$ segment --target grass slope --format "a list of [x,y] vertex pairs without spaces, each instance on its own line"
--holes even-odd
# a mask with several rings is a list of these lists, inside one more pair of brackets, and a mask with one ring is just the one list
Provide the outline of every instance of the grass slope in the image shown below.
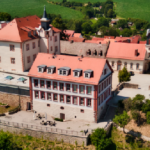
[[54,5],[50,3],[46,0],[0,0],[0,12],[8,12],[12,17],[19,16],[17,17],[22,17],[30,15],[36,15],[41,16],[43,13],[44,5],[46,5],[46,7],[47,13],[56,14],[61,14],[62,18],[69,19],[81,19],[83,18],[83,14],[81,12],[68,8],[57,5]]

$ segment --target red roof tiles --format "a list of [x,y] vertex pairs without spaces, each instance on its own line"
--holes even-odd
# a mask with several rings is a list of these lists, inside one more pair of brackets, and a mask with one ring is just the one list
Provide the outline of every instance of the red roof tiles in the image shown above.
[[[42,78],[55,80],[68,81],[72,82],[88,84],[97,85],[99,81],[103,71],[105,64],[109,62],[106,61],[106,59],[92,58],[84,57],[84,58],[72,56],[60,55],[56,55],[56,56],[54,59],[52,54],[39,53],[36,58],[28,74],[28,76]],[[82,76],[81,76],[77,78],[73,76],[73,70],[75,70],[76,69],[82,69],[84,73],[84,71],[89,69],[93,70],[93,77],[89,78],[85,78],[82,72]],[[42,73],[38,72],[37,66],[39,66],[40,65],[44,65],[49,66],[53,65],[56,66],[56,73],[52,74],[47,74],[47,72]],[[62,76],[58,74],[58,68],[62,68],[60,67],[67,67],[71,68],[71,74],[67,76]]]
[[[124,43],[123,43],[114,42],[110,43],[106,58],[117,58],[122,59],[137,60],[143,60],[145,59],[145,55],[146,51],[145,46],[144,44],[140,44]],[[135,50],[138,50],[139,55],[137,56],[135,56]]]
[[83,38],[73,37],[69,37],[69,40],[68,41],[80,42],[84,42],[86,40]]

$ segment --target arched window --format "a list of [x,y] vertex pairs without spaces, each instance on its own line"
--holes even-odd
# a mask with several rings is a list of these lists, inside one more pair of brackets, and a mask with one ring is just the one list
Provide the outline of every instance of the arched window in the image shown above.
[[93,54],[96,55],[97,55],[97,51],[95,50]]
[[87,55],[91,55],[91,50],[89,49],[88,48]]
[[130,69],[133,69],[133,63],[130,63]]
[[136,66],[136,70],[140,69],[139,68],[139,63],[137,63]]
[[99,54],[99,56],[103,56],[103,51],[101,50]]
[[125,62],[124,65],[125,68],[127,68],[127,62]]
[[114,61],[112,61],[112,67],[114,67]]
[[122,61],[121,63],[120,59],[117,63],[117,70],[121,70]]

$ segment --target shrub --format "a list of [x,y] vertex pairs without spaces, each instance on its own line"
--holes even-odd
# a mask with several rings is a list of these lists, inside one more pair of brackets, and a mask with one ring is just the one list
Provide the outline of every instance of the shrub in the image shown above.
[[128,111],[130,110],[132,106],[132,102],[131,98],[128,98],[124,100],[123,101],[122,103],[124,104],[124,108],[127,112]]
[[132,99],[135,100],[144,100],[145,98],[145,96],[140,94],[138,94]]
[[123,69],[119,71],[119,76],[118,74],[119,82],[127,81],[130,81],[130,74],[125,67]]
[[133,110],[132,112],[131,110],[132,118],[137,122],[138,122],[139,125],[140,121],[141,116],[139,111],[137,110]]
[[57,118],[53,119],[57,121],[63,122],[63,119]]
[[93,133],[92,133],[90,137],[91,141],[92,144],[95,145],[97,150],[104,150],[109,146],[110,146],[112,142],[110,138],[108,138],[105,130],[100,128],[96,128],[98,129],[95,129]]
[[149,111],[150,111],[150,100],[146,100],[146,103],[143,104],[142,109],[143,112],[146,113]]
[[146,116],[147,118],[147,123],[150,124],[150,111],[148,111]]

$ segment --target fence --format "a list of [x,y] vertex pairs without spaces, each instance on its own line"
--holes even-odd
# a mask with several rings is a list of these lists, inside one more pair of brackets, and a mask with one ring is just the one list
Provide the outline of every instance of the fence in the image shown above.
[[24,87],[12,85],[4,84],[0,83],[0,92],[3,92],[8,93],[21,95],[30,96],[29,87]]
[[40,126],[33,125],[21,123],[12,122],[1,120],[0,121],[0,125],[9,126],[16,128],[25,129],[33,130],[37,131],[48,132],[61,134],[70,135],[77,136],[81,136],[86,137],[84,136],[88,137],[84,134],[86,133],[70,130],[66,130],[57,128],[53,128]]

